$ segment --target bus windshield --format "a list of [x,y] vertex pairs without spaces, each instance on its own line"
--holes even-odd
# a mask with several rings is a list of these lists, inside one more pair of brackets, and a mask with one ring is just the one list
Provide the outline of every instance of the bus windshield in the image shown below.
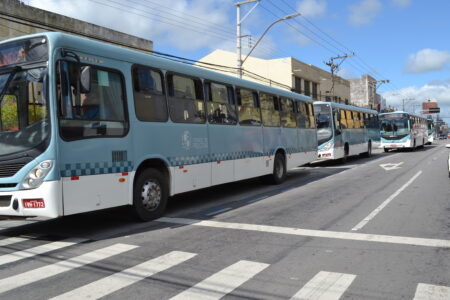
[[8,155],[34,148],[43,143],[49,135],[48,112],[48,101],[46,95],[46,84],[47,72],[46,61],[48,58],[47,47],[43,38],[37,38],[0,45],[0,156],[4,155]]
[[48,115],[47,100],[43,92],[43,79],[46,73],[46,68],[37,68],[32,69],[3,74],[0,75],[0,90],[3,90],[3,95],[0,99],[0,156],[23,151],[36,147],[44,141],[48,135],[49,128],[48,123]]
[[331,113],[330,106],[328,105],[315,105],[314,108],[316,122],[317,132],[318,145],[320,145],[328,141],[332,138],[333,134],[331,117]]
[[409,123],[407,118],[386,118],[382,116],[381,115],[380,120],[381,136],[386,137],[396,137],[405,136],[410,133],[409,132]]

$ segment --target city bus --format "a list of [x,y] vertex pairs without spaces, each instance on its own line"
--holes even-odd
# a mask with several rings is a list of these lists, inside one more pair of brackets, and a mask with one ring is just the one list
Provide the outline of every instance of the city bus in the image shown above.
[[428,140],[427,144],[431,145],[434,142],[436,134],[433,121],[432,119],[427,119],[428,138]]
[[367,156],[371,156],[373,145],[379,141],[378,112],[374,110],[362,108],[354,106],[330,102],[325,102],[315,101],[314,108],[317,129],[318,149],[318,158],[321,160],[331,160],[340,159],[345,162],[349,156],[363,154]]
[[285,179],[287,170],[314,161],[317,156],[317,142],[312,100],[308,97],[288,91],[274,88],[113,45],[66,34],[52,32],[20,37],[3,41],[0,47],[0,216],[29,217],[38,216],[52,218],[120,206],[129,206],[140,220],[151,220],[163,214],[169,196],[211,186],[260,176],[278,185]]
[[427,119],[418,115],[400,111],[384,113],[379,115],[380,123],[380,130],[381,138],[380,147],[386,152],[392,149],[397,149],[401,148],[413,150],[420,146],[424,146],[428,141],[428,130]]

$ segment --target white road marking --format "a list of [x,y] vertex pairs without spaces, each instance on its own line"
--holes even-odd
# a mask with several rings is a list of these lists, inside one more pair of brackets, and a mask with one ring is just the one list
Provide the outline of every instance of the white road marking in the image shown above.
[[431,285],[429,284],[419,283],[417,287],[415,295],[413,300],[446,300],[450,299],[450,287],[442,286]]
[[364,227],[367,223],[371,220],[384,208],[397,196],[411,184],[416,178],[422,174],[422,171],[420,171],[417,173],[407,182],[393,194],[374,210],[366,217],[354,227],[350,230],[355,231],[357,231]]
[[187,225],[225,229],[242,230],[269,233],[283,234],[300,236],[326,238],[359,241],[408,245],[443,248],[450,248],[450,240],[431,239],[383,235],[368,234],[349,232],[343,232],[316,230],[286,227],[237,223],[232,223],[212,221],[191,219],[163,217],[154,221],[160,222]]
[[73,239],[68,239],[60,241],[54,242],[49,243],[31,248],[25,250],[13,252],[13,253],[0,256],[0,266],[9,263],[18,261],[24,259],[39,255],[67,247],[86,241],[85,239],[81,239],[71,238]]
[[351,284],[356,277],[356,275],[350,274],[327,272],[321,271],[315,276],[301,289],[291,298],[295,300],[299,299],[306,300],[338,300]]
[[11,238],[7,238],[0,240],[0,247],[1,247],[17,243],[29,240],[30,239],[18,237],[9,237]]
[[392,163],[380,164],[380,168],[381,167],[385,170],[387,171],[399,169],[402,168],[399,166],[403,164],[403,162],[399,162],[401,163]]
[[87,265],[133,249],[138,246],[123,244],[116,244],[111,246],[97,250],[69,259],[53,264],[49,265],[6,278],[0,280],[0,293],[2,293],[37,281],[51,277],[67,271]]
[[270,265],[261,263],[242,260],[216,273],[190,288],[170,299],[173,300],[183,300],[187,299],[206,300],[214,300],[219,299],[231,292],[242,284],[250,279]]
[[167,269],[183,262],[195,256],[196,254],[178,251],[174,251],[167,254],[114,274],[86,285],[63,294],[51,299],[97,299],[108,295],[116,291]]

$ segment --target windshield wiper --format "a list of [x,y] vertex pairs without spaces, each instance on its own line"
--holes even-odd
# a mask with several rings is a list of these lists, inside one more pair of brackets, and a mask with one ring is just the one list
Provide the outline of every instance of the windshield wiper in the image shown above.
[[3,97],[9,85],[16,73],[23,69],[19,66],[15,66],[13,67],[9,67],[4,69],[0,71],[0,74],[10,73],[1,91],[0,92],[0,105],[3,100]]

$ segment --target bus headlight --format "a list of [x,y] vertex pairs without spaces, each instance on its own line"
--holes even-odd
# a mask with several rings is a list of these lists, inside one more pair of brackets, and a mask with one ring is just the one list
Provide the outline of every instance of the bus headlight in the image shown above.
[[49,160],[41,162],[41,163],[36,167],[29,172],[22,182],[21,186],[25,189],[33,189],[38,187],[42,184],[45,177],[50,171],[53,165],[53,161]]

